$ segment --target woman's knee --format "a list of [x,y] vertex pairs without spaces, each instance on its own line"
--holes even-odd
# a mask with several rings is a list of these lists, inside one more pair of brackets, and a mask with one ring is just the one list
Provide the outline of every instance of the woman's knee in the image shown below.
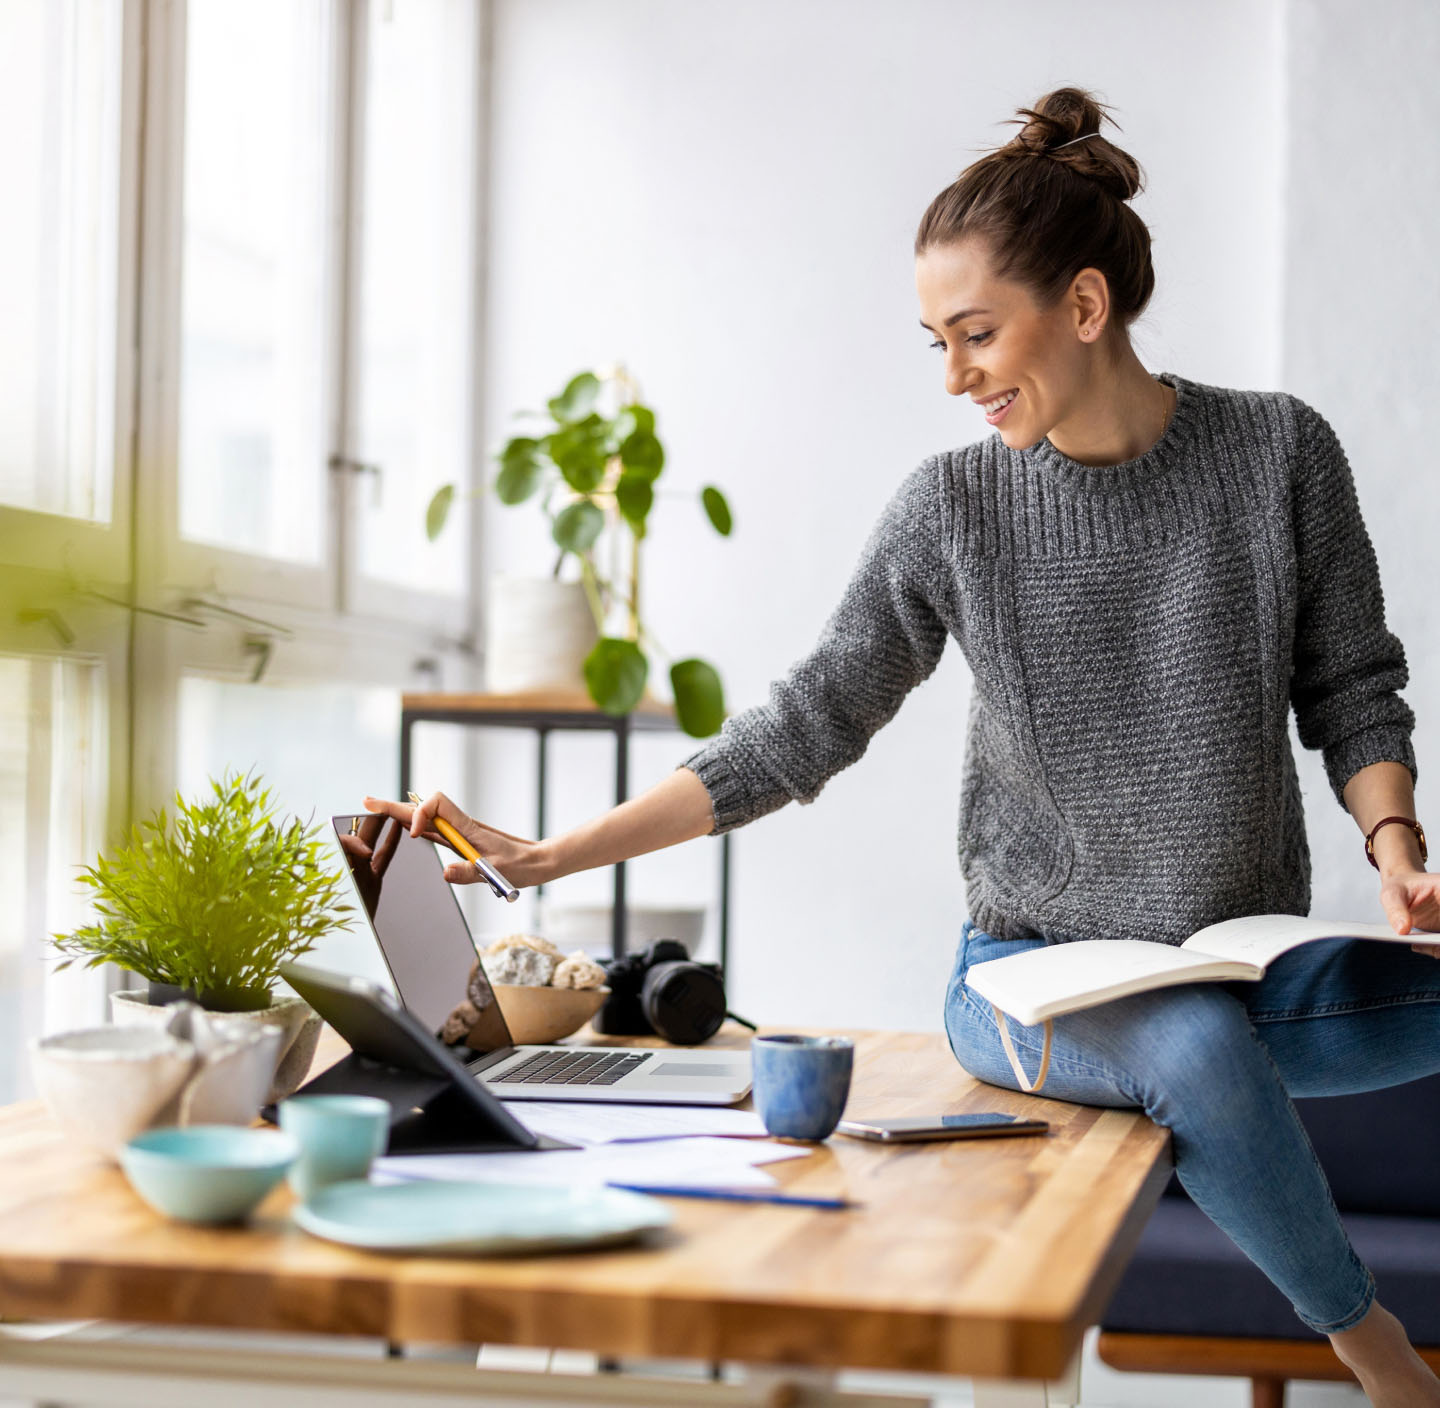
[[1202,1109],[1214,1103],[1244,1103],[1247,1090],[1270,1099],[1279,1078],[1241,1000],[1217,987],[1197,985],[1122,1000],[1113,1007],[1132,1006],[1134,1011],[1114,1014],[1120,1020],[1114,1029],[1117,1046],[1110,1058],[1133,1077],[1143,1107],[1157,1121],[1171,1128],[1189,1111]]

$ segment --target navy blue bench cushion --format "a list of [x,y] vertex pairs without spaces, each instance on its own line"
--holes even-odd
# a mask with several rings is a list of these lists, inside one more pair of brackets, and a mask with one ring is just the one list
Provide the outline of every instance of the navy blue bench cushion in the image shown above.
[[[1189,1199],[1162,1199],[1146,1228],[1136,1252],[1102,1319],[1103,1329],[1119,1332],[1252,1338],[1321,1339],[1298,1319],[1288,1301]],[[1343,1220],[1359,1256],[1374,1271],[1380,1301],[1400,1319],[1415,1344],[1440,1347],[1440,1220],[1365,1214],[1345,1214]]]
[[[1295,1101],[1342,1212],[1389,1214],[1406,1217],[1440,1217],[1440,1074],[1399,1086],[1354,1095]],[[1440,1262],[1436,1265],[1437,1291],[1440,1295]]]
[[[1406,1084],[1356,1095],[1296,1100],[1295,1104],[1342,1211],[1440,1218],[1440,1074]],[[1172,1176],[1166,1196],[1186,1197],[1177,1179]],[[1440,1270],[1437,1266],[1437,1294],[1440,1290]]]

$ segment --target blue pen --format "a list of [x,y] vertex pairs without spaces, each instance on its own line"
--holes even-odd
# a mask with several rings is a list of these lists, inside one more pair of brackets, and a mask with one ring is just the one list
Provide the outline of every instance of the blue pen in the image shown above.
[[649,1195],[744,1203],[767,1204],[827,1210],[843,1210],[861,1206],[848,1200],[751,1191],[611,1182],[608,1186]]

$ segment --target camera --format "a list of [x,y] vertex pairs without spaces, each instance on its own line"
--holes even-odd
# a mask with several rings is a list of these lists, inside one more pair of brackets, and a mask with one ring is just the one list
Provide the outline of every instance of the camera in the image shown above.
[[694,1046],[714,1035],[725,1019],[727,1005],[721,970],[717,964],[691,961],[681,942],[662,938],[651,943],[644,951],[615,959],[606,964],[611,994],[591,1021],[595,1031],[610,1035],[658,1035],[675,1045]]

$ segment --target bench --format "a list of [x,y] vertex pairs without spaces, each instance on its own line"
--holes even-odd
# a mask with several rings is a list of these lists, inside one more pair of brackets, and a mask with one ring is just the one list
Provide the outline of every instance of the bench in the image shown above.
[[[1101,1321],[1098,1356],[1114,1369],[1157,1373],[1243,1376],[1252,1380],[1252,1408],[1282,1408],[1288,1379],[1353,1379],[1326,1340],[1299,1321],[1288,1301],[1190,1201],[1174,1174]],[[1429,1365],[1440,1372],[1440,1074],[1404,1085],[1357,1095],[1296,1100],[1295,1104],[1332,1186],[1338,1208],[1357,1253],[1375,1274],[1379,1300],[1400,1319]]]

